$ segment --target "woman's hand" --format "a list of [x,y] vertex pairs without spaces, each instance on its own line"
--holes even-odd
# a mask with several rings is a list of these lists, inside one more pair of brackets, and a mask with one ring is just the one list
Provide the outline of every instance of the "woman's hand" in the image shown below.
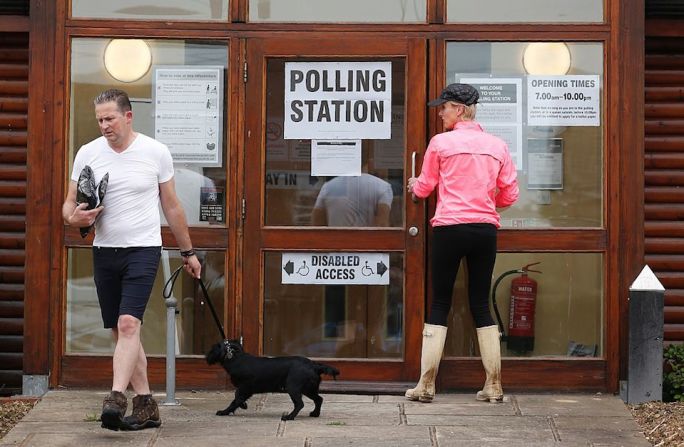
[[408,181],[407,188],[409,193],[413,193],[413,189],[415,184],[417,180],[415,177],[412,177],[408,179]]

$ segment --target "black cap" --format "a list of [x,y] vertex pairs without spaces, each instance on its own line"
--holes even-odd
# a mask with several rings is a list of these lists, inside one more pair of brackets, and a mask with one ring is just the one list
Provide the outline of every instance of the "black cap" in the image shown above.
[[428,106],[432,107],[437,106],[450,101],[461,103],[469,106],[477,103],[479,98],[479,94],[478,90],[469,84],[453,83],[445,87],[438,98],[428,102]]

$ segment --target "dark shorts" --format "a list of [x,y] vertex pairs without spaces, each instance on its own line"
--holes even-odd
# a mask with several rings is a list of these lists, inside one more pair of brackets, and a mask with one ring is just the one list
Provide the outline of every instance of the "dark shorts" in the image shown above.
[[94,278],[103,321],[105,328],[116,328],[119,315],[130,315],[136,317],[142,322],[144,312],[152,290],[160,261],[161,247],[131,247],[127,248],[97,247],[93,246]]

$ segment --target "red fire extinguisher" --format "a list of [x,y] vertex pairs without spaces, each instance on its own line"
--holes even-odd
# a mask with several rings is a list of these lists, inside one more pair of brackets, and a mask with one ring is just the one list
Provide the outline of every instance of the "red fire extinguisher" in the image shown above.
[[[528,272],[542,273],[529,268],[540,263],[536,262],[515,270],[507,271],[496,280],[492,294],[492,300],[502,336],[502,341],[506,341],[509,350],[522,352],[534,350],[534,322],[537,292],[537,282],[528,276]],[[520,276],[511,281],[508,335],[506,336],[503,330],[503,325],[496,304],[496,287],[504,277],[518,272]]]

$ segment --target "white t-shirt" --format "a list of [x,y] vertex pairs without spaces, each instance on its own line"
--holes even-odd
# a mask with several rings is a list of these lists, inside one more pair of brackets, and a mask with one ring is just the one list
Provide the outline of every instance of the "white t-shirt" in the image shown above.
[[94,173],[97,185],[105,174],[109,173],[108,185],[103,202],[104,209],[96,220],[94,245],[106,247],[129,247],[162,246],[161,238],[159,204],[159,184],[169,181],[173,176],[173,161],[167,146],[145,135],[138,133],[136,138],[127,149],[120,153],[113,150],[103,136],[81,147],[75,157],[71,179],[77,182],[81,171],[88,164]]
[[378,205],[383,204],[391,206],[393,198],[391,186],[388,182],[364,172],[361,176],[339,176],[325,183],[322,187],[315,203],[315,208],[323,208],[326,212],[328,226],[341,226],[368,227],[374,225],[374,219]]

